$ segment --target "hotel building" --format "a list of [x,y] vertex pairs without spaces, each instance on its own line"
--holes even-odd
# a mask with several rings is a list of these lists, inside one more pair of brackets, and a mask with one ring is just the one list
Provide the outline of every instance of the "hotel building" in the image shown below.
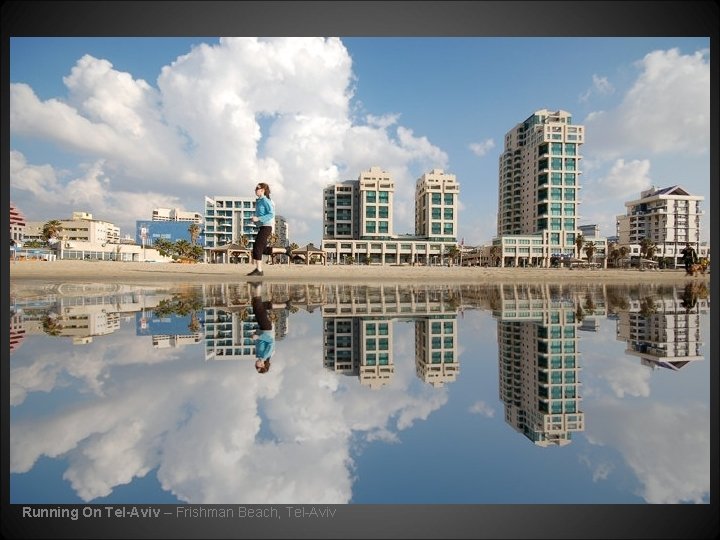
[[523,266],[528,265],[549,266],[551,257],[572,257],[576,255],[575,239],[578,234],[581,146],[584,142],[584,126],[574,124],[570,113],[562,110],[554,111],[540,109],[505,134],[504,150],[499,159],[499,175],[497,235],[488,250],[494,253],[485,255],[487,260],[498,261],[500,266]]
[[400,235],[393,233],[393,197],[395,189],[391,174],[378,167],[374,166],[360,174],[358,180],[349,180],[331,185],[323,190],[323,234],[322,249],[327,252],[328,262],[339,263],[400,264],[427,264],[442,263],[448,249],[457,245],[457,214],[459,186],[455,176],[437,168],[421,176],[416,183],[415,206],[415,233]]
[[[206,252],[206,260],[210,261],[219,258],[218,262],[229,263],[229,254],[217,249],[232,244],[241,244],[244,238],[248,249],[252,249],[258,228],[252,221],[255,210],[255,198],[251,197],[219,196],[211,197],[205,196],[205,212],[204,245]],[[280,245],[285,246],[289,245],[289,227],[286,219],[282,216],[276,215],[273,232],[278,235]],[[210,257],[210,250],[218,253],[217,257]]]
[[640,198],[625,203],[626,214],[617,216],[617,225],[618,244],[630,247],[630,255],[639,255],[641,240],[646,239],[655,244],[655,258],[672,258],[676,266],[682,266],[681,252],[687,242],[694,247],[698,256],[708,256],[708,246],[700,243],[700,217],[704,212],[699,208],[704,197],[691,195],[681,186],[675,185],[660,189],[653,187],[640,193]]
[[328,301],[322,305],[324,344],[324,365],[326,369],[349,376],[357,376],[362,384],[371,388],[379,388],[389,383],[395,371],[393,353],[394,321],[413,322],[415,327],[415,353],[416,375],[424,382],[438,388],[457,379],[459,372],[457,333],[457,306],[454,302],[449,291],[441,288],[423,287],[409,288],[396,285],[372,287],[342,286],[329,286]]
[[584,414],[580,408],[580,353],[578,347],[577,299],[561,296],[550,290],[552,286],[500,285],[498,303],[492,314],[497,319],[499,367],[499,396],[505,407],[505,421],[538,446],[562,446],[570,444],[573,432],[584,430]]
[[273,232],[278,236],[278,245],[281,246],[286,247],[290,245],[289,232],[289,225],[287,220],[284,216],[276,214],[275,219],[275,224]]
[[[631,299],[628,309],[619,312],[616,332],[618,341],[627,342],[626,355],[639,358],[642,365],[654,368],[662,368],[677,371],[690,363],[705,359],[701,352],[704,344],[700,339],[702,316],[709,313],[709,295],[701,295],[695,299],[694,305],[688,305],[683,297],[684,290],[678,287],[672,295]],[[702,287],[698,284],[687,284],[686,288]]]
[[174,208],[155,208],[152,213],[152,220],[136,220],[135,244],[143,246],[153,246],[158,239],[166,240],[170,242],[175,242],[179,240],[184,240],[192,243],[192,236],[190,232],[190,225],[195,224],[200,227],[195,243],[199,245],[204,245],[204,235],[202,227],[203,217],[201,213],[181,210]]
[[152,213],[152,221],[177,221],[190,222],[199,224],[202,223],[202,214],[198,212],[185,211],[175,208],[155,208]]
[[[251,304],[252,300],[245,283],[233,285],[227,284],[213,284],[206,287],[203,292],[205,306],[203,316],[205,351],[205,360],[255,360],[256,343],[252,338],[259,326]],[[272,309],[273,329],[276,340],[281,340],[288,334],[288,313],[286,309]]]
[[15,244],[22,244],[24,240],[24,235],[27,223],[23,214],[10,202],[10,241]]
[[[118,226],[106,221],[94,219],[91,213],[75,211],[70,219],[62,219],[58,220],[62,229],[59,233],[64,244],[62,248],[69,248],[68,244],[78,242],[92,244],[115,244],[120,243],[120,231]],[[42,237],[45,221],[29,221],[26,226],[25,235],[27,240],[44,240]]]

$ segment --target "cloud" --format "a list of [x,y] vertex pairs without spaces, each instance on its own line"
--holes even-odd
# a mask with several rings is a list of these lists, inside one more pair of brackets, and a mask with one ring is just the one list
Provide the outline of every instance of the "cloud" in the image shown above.
[[476,155],[480,157],[484,156],[496,146],[494,140],[490,138],[478,143],[473,143],[469,144],[470,150]]
[[584,150],[590,158],[616,159],[621,156],[667,153],[679,155],[689,154],[702,155],[709,152],[710,116],[710,74],[709,51],[699,51],[689,55],[682,55],[677,48],[665,51],[659,50],[650,53],[637,63],[640,73],[632,88],[627,92],[619,106],[612,111],[596,111],[588,115],[584,122],[588,135]]
[[[593,419],[587,430],[588,438],[593,444],[605,445],[617,449],[636,476],[640,484],[638,495],[651,504],[704,503],[709,502],[710,478],[710,448],[709,411],[706,405],[692,404],[679,407],[657,403],[641,402],[630,407],[616,400],[606,400],[586,409],[586,414]],[[594,477],[603,477],[607,471],[600,465],[601,470],[595,473]]]
[[[11,135],[45,140],[70,156],[77,156],[78,164],[67,177],[52,173],[57,165],[28,163],[11,174],[12,198],[31,220],[53,219],[66,214],[67,201],[73,197],[98,219],[112,221],[121,227],[121,235],[134,230],[136,220],[149,219],[153,205],[202,211],[204,196],[253,196],[252,186],[261,178],[271,184],[278,213],[287,218],[299,244],[318,239],[317,223],[322,214],[321,188],[332,182],[355,178],[375,164],[395,174],[398,207],[413,198],[415,180],[430,168],[445,167],[448,156],[424,137],[397,123],[400,115],[381,111],[366,116],[363,123],[353,119],[355,77],[350,56],[339,38],[223,38],[216,44],[201,44],[162,68],[155,87],[113,67],[107,60],[86,55],[80,58],[64,81],[69,95],[43,101],[26,84],[14,83],[10,87]],[[91,193],[101,196],[100,203],[80,200],[77,195],[82,162],[96,171],[84,180]],[[414,214],[398,210],[395,222],[397,233],[414,231]],[[34,215],[31,193],[50,188],[54,196],[42,204],[43,215]],[[29,170],[36,172],[34,183]]]
[[607,77],[603,77],[593,74],[592,79],[593,83],[590,88],[580,96],[579,101],[584,102],[588,101],[593,95],[600,95],[600,96],[613,94],[615,90],[612,84],[608,81]]
[[589,456],[582,454],[578,458],[580,462],[587,466],[592,471],[592,481],[597,482],[601,480],[607,480],[611,472],[615,469],[615,465],[605,461],[601,461],[595,464]]
[[[27,357],[24,364],[14,366],[11,375],[15,407],[32,391],[51,392],[70,377],[84,398],[39,417],[25,416],[10,422],[10,466],[12,474],[29,471],[41,456],[68,459],[64,477],[85,502],[109,495],[116,487],[148,474],[156,474],[162,488],[188,503],[292,503],[307,502],[342,504],[352,501],[354,439],[366,435],[366,443],[384,444],[398,441],[398,433],[447,403],[447,391],[418,383],[410,348],[398,347],[397,372],[390,385],[376,392],[360,384],[356,377],[337,375],[324,368],[321,362],[310,362],[297,351],[322,350],[321,337],[310,337],[302,323],[293,327],[292,347],[284,340],[278,341],[271,376],[256,376],[250,362],[236,361],[203,363],[201,347],[148,352],[152,341],[116,332],[111,340],[99,339],[88,348],[72,356],[40,353]],[[400,329],[399,336],[413,328]]]
[[[620,200],[625,201],[639,198],[641,191],[651,188],[652,182],[650,175],[650,160],[632,160],[627,162],[623,159],[617,159],[605,175],[588,181],[585,185],[583,201],[587,207],[610,200]],[[624,208],[618,208],[618,213],[624,213]]]
[[471,405],[468,409],[470,413],[474,414],[478,414],[484,417],[491,418],[495,416],[495,410],[491,406],[486,403],[482,401],[478,401]]

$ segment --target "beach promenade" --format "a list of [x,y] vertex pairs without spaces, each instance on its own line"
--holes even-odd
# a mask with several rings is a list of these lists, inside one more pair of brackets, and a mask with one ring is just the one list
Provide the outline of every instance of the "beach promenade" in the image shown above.
[[[569,283],[684,283],[691,280],[709,283],[710,273],[693,277],[686,276],[683,269],[671,270],[608,269],[528,268],[440,267],[378,265],[339,265],[265,264],[263,282],[323,283],[334,282],[361,283],[505,283],[509,282],[522,283],[548,282]],[[253,268],[247,264],[196,264],[61,260],[57,261],[10,261],[10,282],[111,282],[135,284],[226,282],[238,282],[252,280],[245,275]]]

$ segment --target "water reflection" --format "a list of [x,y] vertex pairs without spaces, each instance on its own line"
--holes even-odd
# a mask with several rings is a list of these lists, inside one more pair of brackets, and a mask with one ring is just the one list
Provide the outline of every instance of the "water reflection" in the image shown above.
[[[598,485],[597,467],[586,486],[570,488],[555,501],[546,493],[504,493],[489,470],[481,471],[477,455],[465,456],[462,447],[489,454],[488,439],[503,441],[493,467],[534,465],[532,474],[548,474],[539,483],[574,474],[546,454],[528,453],[532,447],[578,447],[574,462],[588,464],[600,429],[577,442],[594,420],[585,405],[589,396],[596,411],[606,410],[594,379],[607,378],[617,396],[643,394],[628,388],[633,376],[606,375],[598,365],[637,359],[642,369],[683,372],[704,359],[702,334],[709,317],[710,294],[705,283],[689,282],[685,285],[612,285],[506,284],[497,286],[264,284],[258,295],[248,284],[210,284],[173,287],[141,287],[118,284],[66,284],[11,288],[11,502],[65,502],[110,500],[121,487],[152,475],[160,483],[126,502],[178,501],[200,503],[398,502],[576,502],[586,497],[599,502],[636,502],[634,488],[646,502],[708,502],[709,490],[709,430],[698,432],[692,446],[694,471],[674,481],[685,484],[673,501],[657,476],[628,461],[645,490],[625,486],[612,493]],[[396,481],[411,455],[442,452],[453,446],[454,465],[446,464],[445,489],[414,490],[412,480]],[[709,418],[709,394],[706,367],[695,381],[676,385],[681,400],[708,398],[692,405],[696,419]],[[61,485],[69,483],[76,499],[32,476],[42,458],[52,458],[63,471]],[[255,338],[259,326],[273,335],[272,370],[258,378],[253,367],[262,349]],[[470,417],[494,418],[494,402],[503,407],[502,430],[493,422],[469,435]],[[590,365],[592,388],[588,397],[583,380]],[[507,432],[521,434],[534,444],[525,445]],[[653,406],[672,409],[672,405],[659,401]],[[264,464],[273,460],[272,477]],[[614,353],[610,340],[622,345]],[[402,440],[405,452],[394,450]]]

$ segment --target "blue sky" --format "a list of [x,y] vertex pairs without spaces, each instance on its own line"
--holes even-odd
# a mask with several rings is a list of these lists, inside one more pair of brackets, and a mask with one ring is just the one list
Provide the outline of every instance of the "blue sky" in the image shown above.
[[470,246],[489,242],[496,232],[498,158],[505,133],[539,109],[566,110],[587,130],[582,155],[581,224],[598,224],[603,235],[615,234],[615,216],[625,213],[625,202],[639,197],[643,188],[681,185],[692,194],[704,196],[701,240],[710,241],[710,85],[709,38],[663,38],[407,37],[385,38],[10,38],[10,198],[30,220],[65,218],[78,209],[121,226],[121,235],[134,235],[135,220],[149,219],[154,207],[173,207],[202,212],[205,195],[253,196],[253,184],[262,179],[271,185],[278,213],[289,219],[291,241],[320,243],[322,232],[322,188],[334,181],[357,179],[361,171],[377,165],[392,173],[396,183],[394,233],[413,233],[414,187],[417,178],[434,167],[456,175],[461,187],[458,237]]

